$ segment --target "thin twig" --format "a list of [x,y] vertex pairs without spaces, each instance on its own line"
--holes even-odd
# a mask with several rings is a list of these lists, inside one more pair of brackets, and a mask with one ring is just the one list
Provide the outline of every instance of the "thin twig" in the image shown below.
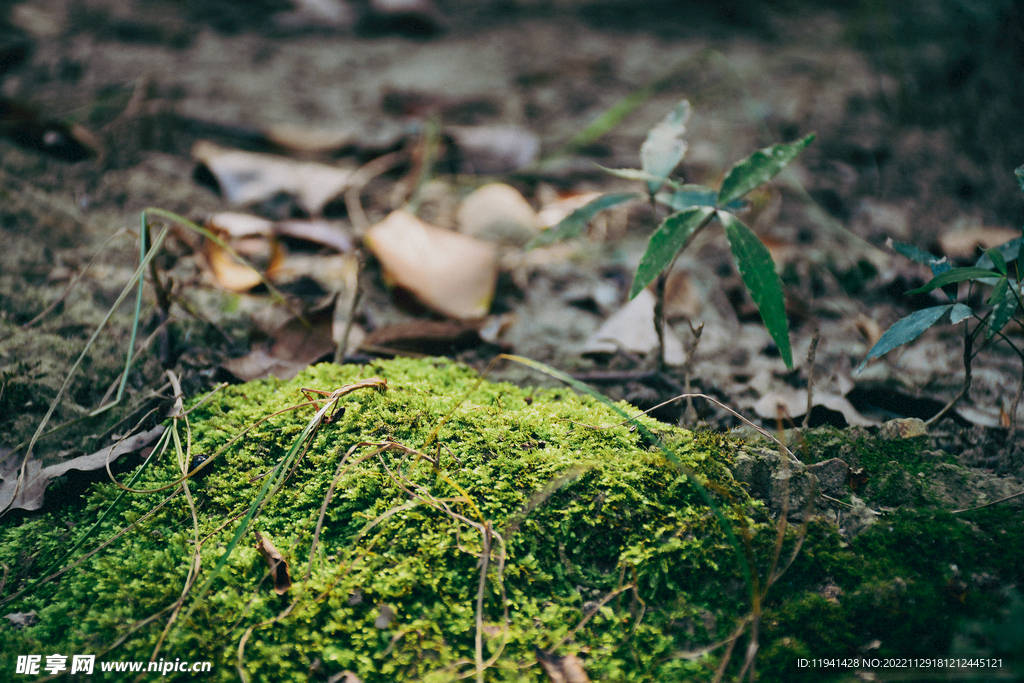
[[807,361],[807,400],[806,411],[802,425],[804,429],[808,429],[813,403],[813,394],[814,366],[817,346],[820,340],[820,327],[816,325],[813,334],[808,352]]

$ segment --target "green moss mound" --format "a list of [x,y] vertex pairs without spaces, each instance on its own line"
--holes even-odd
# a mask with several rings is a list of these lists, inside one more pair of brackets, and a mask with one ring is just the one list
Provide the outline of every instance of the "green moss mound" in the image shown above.
[[[240,665],[253,680],[298,681],[351,669],[364,681],[448,680],[473,668],[483,535],[469,523],[488,523],[505,542],[505,560],[494,537],[482,603],[484,660],[501,653],[488,670],[487,680],[541,680],[534,647],[580,654],[594,679],[663,680],[702,676],[714,668],[714,658],[690,660],[671,656],[692,643],[706,643],[727,635],[748,602],[734,549],[690,482],[627,426],[612,426],[622,418],[607,407],[567,391],[524,391],[510,385],[483,382],[467,368],[442,361],[393,361],[363,367],[320,365],[287,383],[257,382],[221,390],[191,413],[193,453],[212,453],[259,419],[304,401],[299,387],[331,390],[373,375],[388,380],[387,392],[359,389],[342,399],[343,410],[322,427],[282,487],[267,498],[251,527],[270,538],[288,562],[294,585],[284,597],[276,595],[251,531],[234,551],[211,590],[187,617],[191,597],[164,639],[157,659],[212,660],[212,679],[237,680]],[[196,534],[186,496],[161,493],[128,495],[96,540],[108,540],[133,521],[136,526],[52,584],[46,584],[11,607],[38,612],[38,624],[19,631],[4,628],[5,668],[16,653],[110,653],[98,659],[149,660],[185,585]],[[313,407],[284,412],[259,424],[209,465],[210,473],[188,484],[198,515],[204,577],[216,565],[253,498],[312,417]],[[47,566],[115,499],[118,489],[106,484],[95,488],[83,507],[0,530],[0,561],[17,568],[9,587]],[[694,434],[648,421],[674,443],[675,454],[725,499],[753,504],[729,473],[725,439]],[[134,487],[148,489],[176,480],[180,470],[170,450]],[[322,532],[309,560],[319,513],[340,461],[351,449],[323,521]],[[388,441],[422,451],[433,463],[407,451],[355,444]]]
[[[767,593],[763,587],[778,549],[784,567],[801,533],[791,527],[777,548],[777,519],[732,476],[747,446],[720,434],[691,432],[643,418],[644,430],[630,429],[610,407],[566,390],[529,390],[484,381],[468,368],[442,360],[394,360],[363,366],[317,365],[290,382],[256,382],[225,389],[197,403],[189,414],[193,454],[222,452],[187,486],[197,518],[180,488],[177,456],[169,449],[142,474],[134,487],[161,492],[127,494],[82,551],[100,548],[58,578],[12,599],[7,598],[39,577],[118,498],[118,488],[102,484],[61,512],[0,524],[0,562],[8,568],[0,615],[35,612],[35,623],[20,629],[0,618],[0,671],[14,671],[18,655],[96,654],[96,680],[125,680],[125,672],[99,672],[102,661],[212,662],[211,680],[327,681],[351,670],[363,681],[447,681],[473,674],[478,632],[487,681],[547,681],[535,658],[535,648],[578,656],[594,681],[709,681],[727,650],[702,648],[728,639],[753,609],[740,555],[691,478],[698,479],[737,538],[756,577],[760,599],[758,681],[814,681],[852,675],[850,671],[799,668],[798,659],[849,657],[1009,656],[1018,640],[996,638],[1013,619],[1014,585],[1024,585],[1024,530],[1017,510],[998,506],[953,516],[927,485],[853,539],[836,528],[849,504],[820,501],[797,556]],[[918,454],[923,444],[902,444],[898,454],[861,439],[850,452],[866,468],[876,460],[925,483],[954,465]],[[314,413],[299,388],[329,391],[375,376],[388,380],[383,394],[367,387],[351,390],[306,448],[293,449]],[[293,587],[278,596],[253,532],[272,540],[289,565]],[[282,462],[283,484],[273,487],[205,595],[199,590],[228,550],[251,506]],[[197,537],[201,546],[201,571],[173,621],[174,607],[185,590]],[[750,630],[737,641],[725,672],[739,674]],[[819,460],[843,447],[839,434],[820,434],[830,441],[806,460]],[[690,476],[668,462],[650,432],[661,437]],[[867,502],[879,506],[894,496],[883,486]],[[192,673],[170,671],[166,680],[196,680]],[[482,578],[485,542],[491,546]]]

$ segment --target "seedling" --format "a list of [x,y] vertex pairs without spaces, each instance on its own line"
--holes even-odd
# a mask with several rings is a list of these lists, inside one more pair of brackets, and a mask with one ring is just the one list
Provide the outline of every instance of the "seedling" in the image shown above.
[[[987,249],[974,266],[953,268],[945,257],[940,258],[911,245],[892,242],[894,250],[913,261],[928,265],[934,276],[927,284],[907,293],[912,295],[931,292],[941,288],[949,302],[916,311],[893,324],[871,348],[857,370],[861,371],[871,359],[880,357],[897,347],[915,340],[925,331],[947,316],[951,324],[964,324],[964,352],[965,379],[961,391],[938,413],[929,420],[930,425],[943,417],[961,400],[968,396],[972,379],[971,363],[979,351],[995,338],[1005,343],[1024,361],[1024,352],[1002,332],[1012,320],[1024,330],[1024,323],[1015,315],[1021,307],[1021,281],[1024,274],[1024,239],[1016,238],[998,247]],[[959,300],[959,283],[968,282],[968,300],[975,286],[992,286],[992,292],[986,300],[988,310],[981,314]],[[1024,374],[1010,409],[1010,427],[1015,428],[1017,408],[1024,393]],[[1019,183],[1024,191],[1024,165],[1014,171]],[[975,351],[974,345],[984,330],[982,346]],[[976,323],[971,329],[972,318]]]
[[[691,107],[684,99],[650,132],[640,150],[642,169],[604,169],[615,176],[644,182],[652,207],[662,204],[672,211],[654,231],[638,267],[629,294],[631,300],[655,280],[658,299],[655,324],[662,340],[665,276],[681,252],[698,232],[716,219],[723,225],[737,269],[787,367],[793,368],[792,353],[781,282],[768,248],[734,213],[743,206],[742,197],[769,181],[814,140],[814,133],[789,144],[777,144],[755,152],[732,167],[717,190],[702,185],[686,184],[669,176],[685,155],[687,144],[683,139]],[[578,236],[598,212],[642,196],[635,193],[602,194],[529,242],[527,249]]]

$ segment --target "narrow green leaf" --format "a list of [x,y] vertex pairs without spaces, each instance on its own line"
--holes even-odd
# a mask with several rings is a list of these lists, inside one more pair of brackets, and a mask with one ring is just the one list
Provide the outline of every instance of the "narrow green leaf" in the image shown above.
[[[1022,238],[1016,238],[994,248],[1002,257],[1005,262],[1009,262],[1018,258],[1022,243]],[[979,257],[974,266],[978,267],[992,269],[996,265],[992,257],[989,253],[989,249]]]
[[981,280],[995,278],[999,278],[999,273],[987,269],[976,267],[962,267],[960,268],[953,268],[935,277],[928,283],[922,287],[910,291],[908,294],[915,294],[926,293],[945,285],[970,280]]
[[986,302],[989,305],[994,307],[1000,304],[1005,298],[1008,292],[1008,278],[1004,277],[997,282],[992,293]]
[[953,304],[946,304],[917,311],[896,322],[884,333],[870,350],[865,358],[855,371],[857,373],[861,372],[869,360],[880,357],[896,347],[914,340],[941,318],[945,313],[953,308]]
[[575,211],[561,221],[557,225],[542,232],[532,239],[524,248],[529,249],[552,244],[556,242],[578,236],[589,222],[601,211],[640,197],[639,193],[612,193],[601,195]]
[[717,216],[724,226],[736,264],[746,287],[756,305],[765,325],[776,344],[787,367],[792,369],[793,365],[788,323],[785,311],[783,289],[769,250],[745,224],[732,214],[724,211],[717,211]]
[[733,166],[723,181],[719,194],[717,207],[723,207],[771,179],[779,172],[816,138],[813,133],[797,141],[786,144],[777,144],[758,151]]
[[896,252],[917,263],[928,264],[934,261],[940,261],[941,259],[915,246],[897,241],[892,241],[892,247]]
[[709,222],[715,211],[712,207],[696,206],[670,216],[665,219],[652,235],[637,270],[629,295],[630,300],[634,298],[664,269],[668,266],[694,233]]
[[966,319],[970,318],[973,314],[972,308],[960,303],[955,303],[950,313],[951,324],[956,324]]
[[[986,333],[986,338],[991,339],[1006,326],[1016,312],[1018,305],[1018,298],[1010,293],[1008,279],[1003,277],[988,301],[993,305],[993,310],[989,318]],[[1002,294],[997,300],[996,295],[1001,288]]]
[[672,193],[664,192],[657,194],[655,200],[671,208],[677,212],[695,206],[715,206],[718,194],[715,190],[701,185],[687,184],[681,186]]
[[1004,257],[998,248],[990,248],[985,251],[985,255],[987,255],[992,262],[993,266],[997,270],[1003,275],[1007,275],[1007,263]]
[[676,167],[682,159],[687,149],[687,144],[683,139],[690,116],[690,103],[683,99],[665,118],[650,130],[640,150],[641,164],[643,170],[653,175],[656,179],[648,181],[648,190],[651,195],[655,194],[662,185],[664,180]]

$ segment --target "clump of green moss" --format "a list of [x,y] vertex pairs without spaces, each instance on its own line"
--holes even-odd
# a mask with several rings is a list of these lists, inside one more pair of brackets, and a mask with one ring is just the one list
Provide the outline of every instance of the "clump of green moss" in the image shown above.
[[[200,605],[173,625],[158,656],[212,661],[218,678],[235,681],[238,644],[251,626],[241,666],[257,679],[308,681],[310,669],[328,674],[352,669],[365,681],[447,680],[473,662],[482,537],[466,522],[487,523],[506,541],[503,567],[496,540],[486,580],[483,610],[485,659],[502,652],[487,674],[492,680],[537,680],[534,646],[581,654],[593,676],[629,680],[695,675],[713,668],[714,658],[692,661],[671,657],[690,642],[708,643],[727,634],[748,603],[734,551],[690,482],[627,426],[607,407],[566,390],[524,391],[510,385],[482,382],[472,371],[445,361],[392,361],[365,367],[318,365],[289,383],[257,382],[222,390],[191,413],[193,452],[212,453],[259,419],[303,401],[300,386],[328,390],[374,375],[389,381],[386,393],[358,390],[343,399],[343,411],[321,428],[285,485],[267,500],[252,526],[271,539],[289,562],[294,585],[285,597],[275,595],[249,533]],[[123,640],[109,658],[149,659],[168,617],[145,621],[175,603],[185,584],[194,534],[186,498],[165,493],[129,495],[95,540],[108,540],[133,521],[135,527],[61,578],[16,601],[13,610],[38,612],[38,624],[16,632],[4,627],[6,656],[36,652],[101,652]],[[204,572],[213,568],[268,473],[288,450],[314,411],[308,407],[268,418],[210,464],[210,474],[189,483],[198,513]],[[14,568],[8,592],[43,569],[119,492],[109,485],[96,487],[81,507],[0,530],[0,560]],[[676,455],[727,502],[751,503],[729,472],[727,442],[714,434],[698,436],[649,421],[647,425],[673,437]],[[424,452],[434,463],[391,449],[353,464],[339,479],[310,564],[313,530],[338,463],[353,445],[389,441]],[[170,452],[134,486],[147,490],[174,481],[179,471]],[[352,451],[352,462],[376,449],[366,444]],[[297,604],[286,617],[263,627],[293,601]]]
[[[445,681],[473,670],[485,524],[496,531],[483,587],[481,636],[488,681],[545,681],[534,659],[534,647],[579,655],[593,681],[701,681],[710,679],[725,650],[686,655],[728,637],[753,608],[736,549],[694,485],[693,476],[712,494],[757,575],[767,575],[777,536],[764,504],[751,498],[730,471],[737,445],[718,433],[693,433],[643,418],[644,426],[661,436],[690,474],[682,473],[609,407],[566,390],[527,390],[483,381],[467,368],[442,360],[394,360],[361,367],[317,365],[290,382],[255,382],[219,391],[190,412],[193,452],[212,454],[253,424],[253,429],[211,462],[208,474],[189,483],[199,530],[184,495],[130,493],[88,546],[107,545],[59,578],[2,605],[6,613],[36,611],[38,622],[19,631],[0,619],[0,670],[12,670],[17,654],[94,653],[101,660],[148,660],[162,638],[158,658],[213,661],[211,680],[238,680],[238,665],[252,680],[309,681],[352,670],[364,681]],[[962,603],[943,597],[954,561],[963,575],[984,570],[1017,581],[1024,538],[992,524],[924,511],[886,519],[849,543],[828,522],[812,522],[800,554],[765,598],[758,664],[765,680],[797,680],[796,657],[844,656],[879,638],[882,652],[949,644],[959,614],[979,614],[995,600],[968,592]],[[322,428],[257,514],[251,528],[271,539],[289,563],[293,587],[278,597],[249,530],[201,601],[194,588],[164,637],[172,608],[185,587],[196,536],[201,540],[202,583],[222,556],[243,515],[313,415],[313,407],[286,410],[303,401],[300,386],[329,391],[372,375],[388,380],[387,392],[359,389],[342,398],[343,409]],[[119,494],[104,484],[64,511],[0,527],[0,561],[9,567],[6,596],[39,576]],[[150,491],[179,477],[175,456],[167,452],[134,486]],[[332,480],[335,485],[317,544],[312,539]],[[792,529],[784,541],[784,558],[797,541]],[[734,654],[730,671],[738,671],[742,657]]]

